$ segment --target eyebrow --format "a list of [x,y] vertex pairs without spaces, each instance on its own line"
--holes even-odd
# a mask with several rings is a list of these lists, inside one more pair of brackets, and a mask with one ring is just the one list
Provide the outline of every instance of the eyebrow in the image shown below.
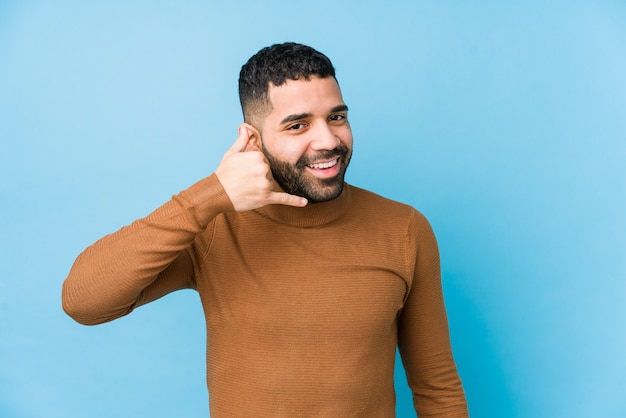
[[310,113],[303,113],[301,114],[294,114],[286,116],[280,123],[281,125],[286,124],[293,121],[304,119],[311,117],[313,115]]
[[343,111],[348,111],[348,106],[344,104],[336,106],[331,109],[330,113],[342,112]]
[[[295,121],[309,118],[314,115],[310,113],[302,113],[300,114],[292,114],[287,116],[281,120],[280,124],[282,125],[291,122]],[[333,107],[334,108],[330,109],[330,113],[342,112],[343,111],[348,111],[348,106],[344,104]]]

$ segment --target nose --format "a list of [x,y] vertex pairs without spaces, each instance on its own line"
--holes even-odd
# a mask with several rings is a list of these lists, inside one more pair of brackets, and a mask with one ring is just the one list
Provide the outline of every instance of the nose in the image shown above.
[[313,130],[312,134],[314,135],[310,145],[312,149],[317,151],[324,150],[333,150],[339,145],[340,141],[331,128],[327,123],[323,122],[317,124],[316,129]]

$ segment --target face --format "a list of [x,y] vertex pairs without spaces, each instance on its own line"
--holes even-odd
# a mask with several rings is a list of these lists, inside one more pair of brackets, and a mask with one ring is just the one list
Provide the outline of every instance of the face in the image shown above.
[[271,85],[268,92],[271,109],[260,125],[261,141],[261,148],[269,163],[275,180],[285,192],[305,197],[312,203],[328,201],[336,198],[343,192],[344,176],[352,154],[352,135],[347,116],[348,110],[344,103],[338,84],[333,77],[322,78],[314,77],[308,80],[290,80],[278,87]]

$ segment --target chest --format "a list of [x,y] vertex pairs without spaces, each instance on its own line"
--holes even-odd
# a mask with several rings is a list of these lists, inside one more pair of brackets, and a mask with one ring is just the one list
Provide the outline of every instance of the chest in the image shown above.
[[408,284],[402,240],[336,229],[295,229],[275,228],[271,224],[241,231],[236,225],[226,225],[215,229],[212,245],[202,257],[202,267],[197,281],[204,308],[209,330],[228,329],[232,332],[248,332],[303,340],[324,341],[347,336],[359,340],[378,339],[394,331],[396,318],[403,304]]

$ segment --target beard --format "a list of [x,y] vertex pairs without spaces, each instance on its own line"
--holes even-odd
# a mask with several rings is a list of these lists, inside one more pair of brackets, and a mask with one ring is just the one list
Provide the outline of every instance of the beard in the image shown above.
[[[284,192],[294,195],[305,197],[309,203],[318,203],[332,200],[340,196],[343,190],[345,173],[351,157],[351,149],[342,144],[332,150],[327,150],[311,155],[302,156],[295,164],[279,159],[272,155],[262,142],[262,150],[269,163],[272,174],[275,180]],[[307,165],[319,160],[331,159],[339,156],[338,164],[340,165],[339,171],[336,176],[329,178],[321,179],[307,173]]]

